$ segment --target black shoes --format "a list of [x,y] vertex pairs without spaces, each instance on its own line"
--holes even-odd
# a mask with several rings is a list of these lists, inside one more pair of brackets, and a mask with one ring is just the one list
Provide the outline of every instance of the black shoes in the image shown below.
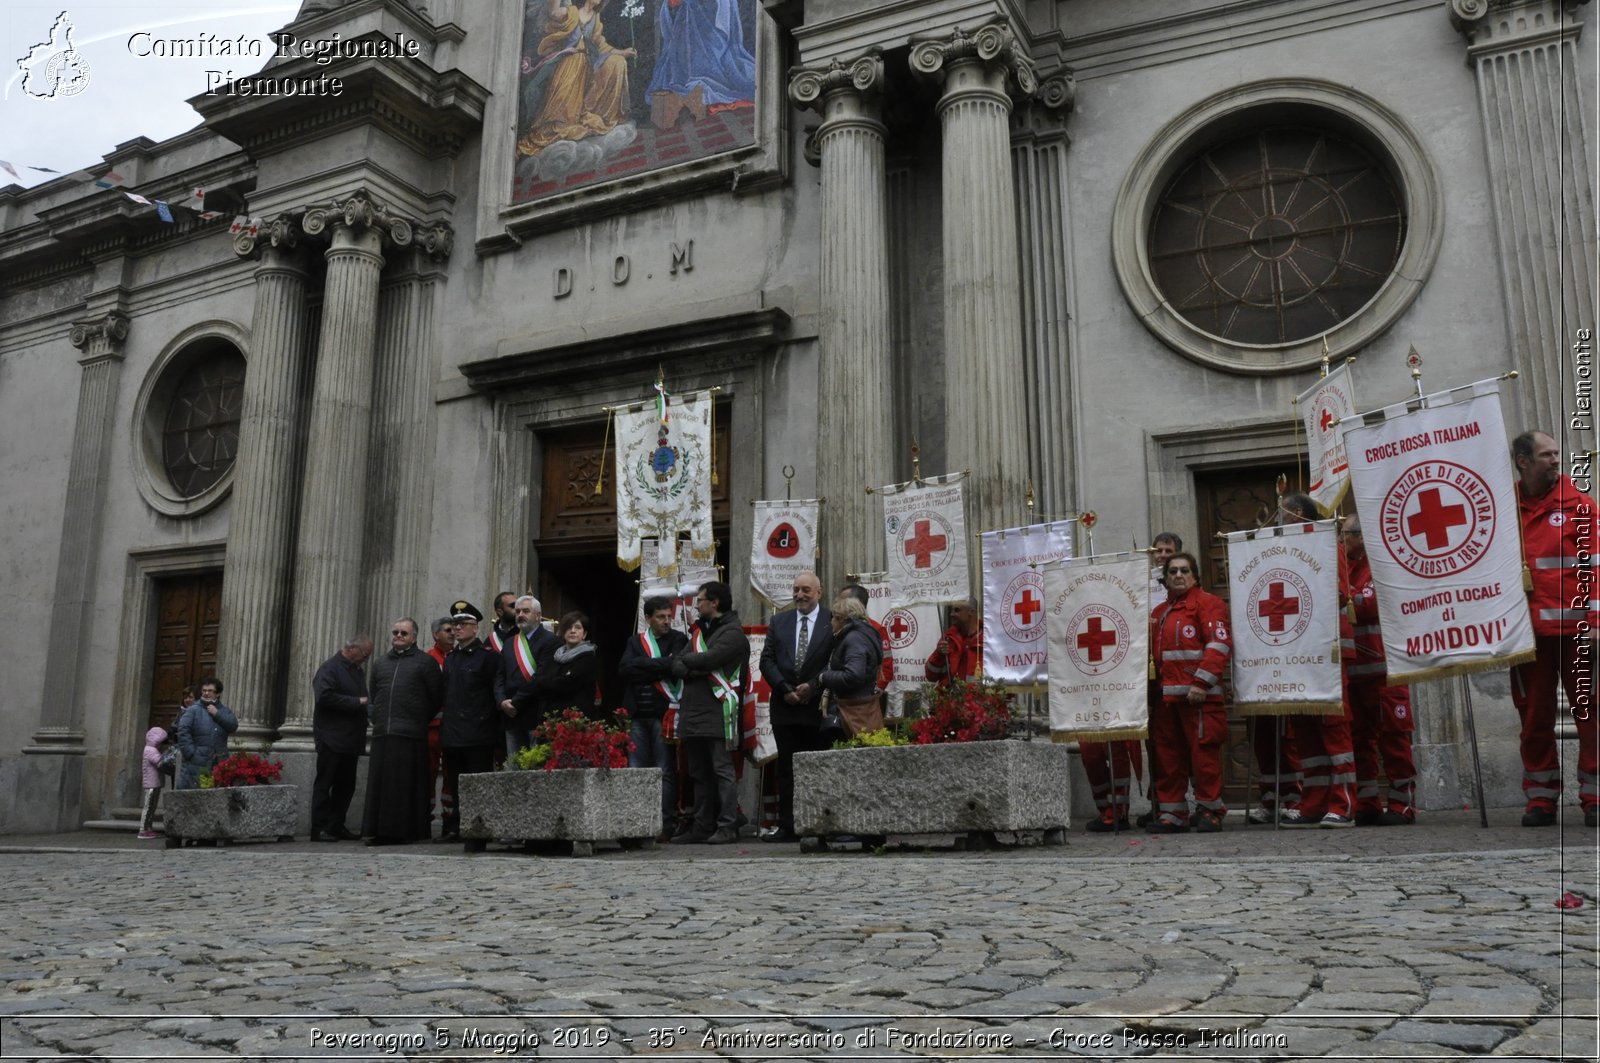
[[309,840],[313,842],[334,842],[339,839],[330,834],[328,834],[316,829],[310,831]]
[[798,841],[798,836],[791,831],[780,828],[773,833],[761,836],[760,839],[763,843],[792,843]]
[[1121,831],[1125,832],[1130,830],[1130,825],[1126,816],[1114,821],[1102,816],[1089,821],[1086,825],[1087,832],[1106,833],[1116,831]]
[[1584,817],[1585,827],[1592,828],[1600,827],[1600,805],[1589,805],[1584,808]]
[[1551,826],[1556,823],[1556,815],[1553,810],[1541,809],[1530,809],[1523,814],[1521,821],[1522,827],[1542,827]]
[[702,844],[708,841],[711,835],[690,830],[673,836],[669,840],[669,844]]
[[737,829],[733,827],[721,827],[704,840],[706,844],[715,845],[734,843],[738,842],[739,836]]

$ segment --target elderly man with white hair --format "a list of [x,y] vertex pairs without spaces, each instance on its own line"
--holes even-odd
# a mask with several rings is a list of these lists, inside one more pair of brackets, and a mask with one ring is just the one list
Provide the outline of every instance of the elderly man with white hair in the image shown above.
[[528,593],[514,599],[516,631],[504,640],[501,666],[495,680],[495,700],[503,716],[502,723],[507,757],[532,743],[531,732],[541,721],[544,707],[537,705],[518,708],[515,703],[515,696],[532,682],[539,671],[550,667],[562,640],[542,626],[542,607],[540,601]]

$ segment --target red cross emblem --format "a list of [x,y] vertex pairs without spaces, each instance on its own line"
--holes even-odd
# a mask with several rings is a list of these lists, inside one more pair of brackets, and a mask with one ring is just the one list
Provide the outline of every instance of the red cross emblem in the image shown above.
[[1024,590],[1019,599],[1014,605],[1012,611],[1021,621],[1023,625],[1032,625],[1034,616],[1042,611],[1042,603],[1031,588]]
[[1104,629],[1101,616],[1096,615],[1090,617],[1085,628],[1077,635],[1076,642],[1079,649],[1085,651],[1090,663],[1098,663],[1102,661],[1105,649],[1117,643],[1117,635],[1115,631]]
[[908,625],[903,615],[897,614],[892,618],[888,628],[893,638],[900,639],[906,634],[909,629]]
[[1468,519],[1466,506],[1461,504],[1447,505],[1442,503],[1440,490],[1436,487],[1430,487],[1418,493],[1419,509],[1408,517],[1407,530],[1411,536],[1423,536],[1428,550],[1438,550],[1447,545],[1450,540],[1449,529],[1466,524]]
[[1268,596],[1259,601],[1257,615],[1266,620],[1269,630],[1273,632],[1282,632],[1285,628],[1288,618],[1298,615],[1301,611],[1300,598],[1286,596],[1285,585],[1282,581],[1275,581],[1271,583]]
[[889,636],[891,649],[902,649],[912,644],[918,635],[918,623],[914,614],[904,609],[896,608],[886,615],[884,625]]
[[1320,429],[1325,433],[1337,422],[1331,410],[1324,408],[1321,413],[1319,424]]
[[1069,621],[1067,630],[1073,633],[1066,638],[1067,657],[1078,671],[1089,676],[1101,676],[1117,668],[1127,656],[1130,632],[1126,619],[1117,611],[1104,605],[1092,604],[1081,608]]
[[914,558],[914,567],[918,569],[926,569],[931,567],[933,554],[946,550],[948,544],[946,536],[932,533],[930,521],[926,519],[916,520],[913,526],[913,534],[904,542],[904,553]]
[[1381,503],[1379,525],[1386,550],[1405,570],[1428,579],[1439,579],[1465,571],[1484,559],[1494,541],[1497,521],[1497,506],[1488,482],[1474,470],[1454,462],[1430,460],[1417,463],[1398,476]]

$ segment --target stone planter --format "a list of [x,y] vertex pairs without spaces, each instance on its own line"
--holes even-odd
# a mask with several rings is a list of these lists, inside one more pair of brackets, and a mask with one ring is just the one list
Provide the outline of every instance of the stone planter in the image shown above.
[[794,814],[797,833],[805,837],[844,833],[870,837],[894,834],[974,834],[1044,830],[1047,843],[1062,843],[1069,820],[1071,779],[1068,746],[1054,743],[1007,740],[981,742],[866,748],[800,753],[794,756]]
[[167,847],[177,847],[185,841],[209,841],[227,844],[249,838],[268,838],[286,842],[293,839],[298,819],[298,787],[291,784],[204,789],[171,790],[162,796]]
[[463,775],[459,778],[457,799],[460,812],[461,834],[467,851],[480,851],[488,840],[572,841],[574,855],[592,855],[594,842],[615,840],[629,848],[651,845],[662,827],[662,782],[659,768],[506,771]]

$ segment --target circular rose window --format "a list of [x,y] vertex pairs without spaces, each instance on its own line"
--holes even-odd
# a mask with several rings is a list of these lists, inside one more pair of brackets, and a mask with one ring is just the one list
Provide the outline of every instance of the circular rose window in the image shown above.
[[243,330],[222,321],[196,326],[175,338],[155,361],[141,388],[134,425],[136,460],[134,464],[135,480],[145,501],[162,514],[175,517],[195,516],[215,506],[229,492],[238,449],[246,362]]

